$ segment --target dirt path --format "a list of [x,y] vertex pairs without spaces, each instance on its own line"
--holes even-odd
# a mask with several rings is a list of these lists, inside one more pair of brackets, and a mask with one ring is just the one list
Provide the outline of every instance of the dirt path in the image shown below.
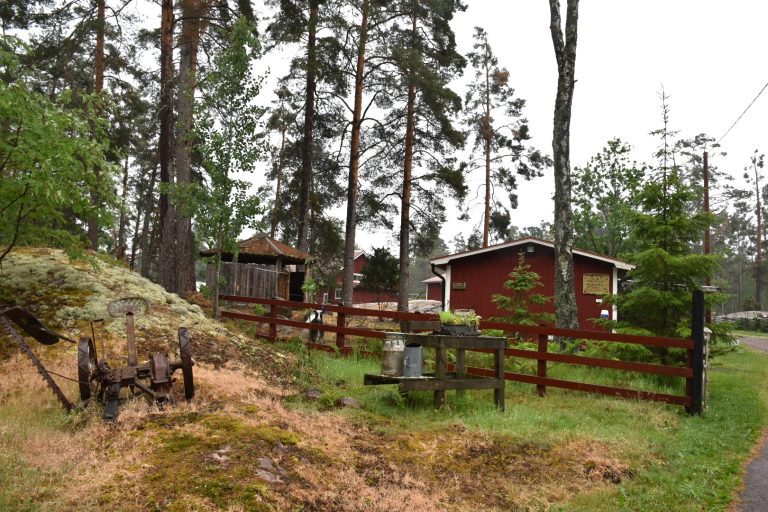
[[[768,511],[768,443],[768,433],[766,433],[761,443],[761,447],[752,461],[748,464],[744,481],[744,489],[740,496],[740,506],[736,507],[736,510],[742,512],[763,512]],[[768,338],[762,338],[740,337],[741,343],[758,350],[768,351]]]

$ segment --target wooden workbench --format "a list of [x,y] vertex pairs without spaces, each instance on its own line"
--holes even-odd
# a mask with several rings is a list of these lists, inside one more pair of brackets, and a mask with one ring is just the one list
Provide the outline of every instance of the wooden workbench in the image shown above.
[[[416,378],[411,378],[364,374],[364,385],[399,384],[400,392],[417,391],[434,391],[434,403],[438,408],[445,404],[445,390],[493,389],[495,402],[499,410],[504,410],[504,394],[505,390],[504,369],[504,350],[507,342],[504,338],[484,336],[459,336],[404,334],[404,344],[418,344],[426,348],[435,348],[435,373]],[[465,351],[479,349],[492,350],[494,354],[494,367],[495,377],[491,378],[473,376],[466,373]],[[447,350],[456,350],[456,371],[448,373],[447,368]]]

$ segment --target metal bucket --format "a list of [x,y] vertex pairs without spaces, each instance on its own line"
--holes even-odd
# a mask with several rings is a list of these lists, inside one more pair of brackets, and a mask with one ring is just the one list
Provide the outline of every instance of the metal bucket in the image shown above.
[[402,333],[386,333],[381,355],[381,374],[389,376],[402,376],[404,363],[404,345]]
[[411,378],[423,377],[423,348],[420,344],[412,343],[404,347],[404,353],[403,376]]

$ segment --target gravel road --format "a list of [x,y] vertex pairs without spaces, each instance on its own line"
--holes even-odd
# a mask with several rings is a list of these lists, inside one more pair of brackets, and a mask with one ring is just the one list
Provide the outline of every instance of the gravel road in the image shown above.
[[[768,511],[768,441],[768,432],[764,436],[762,446],[757,456],[748,464],[744,481],[744,489],[741,494],[740,499],[741,506],[737,510],[744,512],[764,512]],[[768,338],[761,338],[741,337],[740,342],[745,345],[763,351],[768,351]]]

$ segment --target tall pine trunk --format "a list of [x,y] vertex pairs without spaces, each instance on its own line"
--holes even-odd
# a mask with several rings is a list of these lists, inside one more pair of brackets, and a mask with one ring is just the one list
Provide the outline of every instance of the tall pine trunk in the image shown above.
[[316,47],[316,35],[318,16],[318,8],[319,0],[309,0],[310,10],[308,29],[305,112],[304,127],[304,142],[302,152],[302,161],[300,185],[298,239],[298,250],[307,251],[309,246],[310,194],[312,174],[313,138],[317,62]]
[[132,238],[132,242],[130,256],[128,259],[129,269],[133,271],[135,268],[135,262],[141,233],[140,232],[140,227],[142,224],[143,218],[142,216],[143,212],[139,209],[136,213],[134,225],[134,233]]
[[562,32],[559,0],[549,0],[551,17],[551,32],[558,70],[558,81],[553,124],[553,151],[555,186],[554,227],[555,274],[554,279],[556,326],[567,328],[578,328],[578,313],[575,296],[575,290],[573,258],[573,219],[571,207],[571,184],[569,154],[569,146],[571,111],[575,81],[574,77],[577,39],[578,0],[568,0],[567,5],[565,32],[565,40]]
[[[177,99],[177,112],[178,116],[175,159],[176,167],[176,185],[182,189],[191,182],[191,159],[194,94],[196,83],[197,52],[200,39],[200,30],[202,9],[201,0],[183,0],[181,5],[182,19],[181,35],[179,40],[180,56],[178,80],[179,88]],[[176,289],[172,290],[182,295],[195,291],[195,256],[194,239],[191,227],[191,212],[176,208]]]
[[493,134],[491,122],[490,101],[490,81],[488,64],[486,63],[485,115],[482,126],[484,141],[485,163],[485,206],[483,236],[483,247],[487,247],[489,244],[490,218],[491,208],[490,209],[491,193],[491,141]]
[[[414,149],[415,127],[415,113],[416,91],[412,69],[409,69],[405,143],[403,187],[401,207],[401,221],[399,239],[400,246],[399,261],[398,311],[409,311],[409,285],[410,213],[410,206],[412,183],[412,170]],[[412,40],[416,40],[417,20],[415,12],[412,16]]]
[[278,165],[276,171],[276,180],[275,199],[272,214],[270,234],[270,238],[274,239],[276,235],[278,223],[278,213],[280,210],[280,198],[284,161],[287,126],[287,122],[282,118],[281,135],[281,144],[278,157]]
[[350,307],[353,303],[354,275],[354,260],[356,225],[356,213],[358,190],[358,181],[362,116],[362,106],[364,83],[365,53],[367,40],[369,0],[363,0],[361,8],[361,19],[356,68],[354,103],[350,147],[350,163],[348,183],[347,214],[346,218],[343,280],[342,289],[342,302]]
[[[154,203],[154,190],[157,179],[158,171],[157,163],[152,169],[148,188],[145,194],[144,205],[144,218],[139,241],[141,258],[141,263],[140,272],[143,277],[150,278],[151,264],[153,257],[152,231],[158,223]],[[154,215],[156,221],[151,223]]]
[[[172,0],[162,0],[161,39],[160,107],[159,111],[160,123],[159,145],[160,165],[160,182],[167,187],[174,184],[171,148],[172,144],[173,92],[173,32],[174,16]],[[162,189],[160,193],[159,216],[157,220],[161,227],[160,244],[159,269],[158,282],[169,291],[174,291],[177,287],[177,277],[175,272],[176,250],[176,239],[175,210],[169,199],[167,189]]]
[[122,181],[121,201],[120,208],[120,213],[118,225],[118,230],[117,243],[114,249],[114,257],[119,260],[125,260],[126,244],[126,226],[128,221],[127,218],[127,199],[128,177],[129,163],[127,154],[124,161]]
[[[95,57],[94,84],[94,91],[98,97],[103,90],[104,70],[105,10],[105,0],[97,0],[97,16]],[[94,251],[98,250],[99,232],[98,215],[92,214],[87,220],[87,234],[91,247]],[[99,184],[101,180],[101,173],[98,166],[93,169],[96,176],[95,183],[90,192],[91,203],[96,208],[100,207],[101,200],[99,192]],[[99,98],[97,108],[101,108],[101,103]]]

